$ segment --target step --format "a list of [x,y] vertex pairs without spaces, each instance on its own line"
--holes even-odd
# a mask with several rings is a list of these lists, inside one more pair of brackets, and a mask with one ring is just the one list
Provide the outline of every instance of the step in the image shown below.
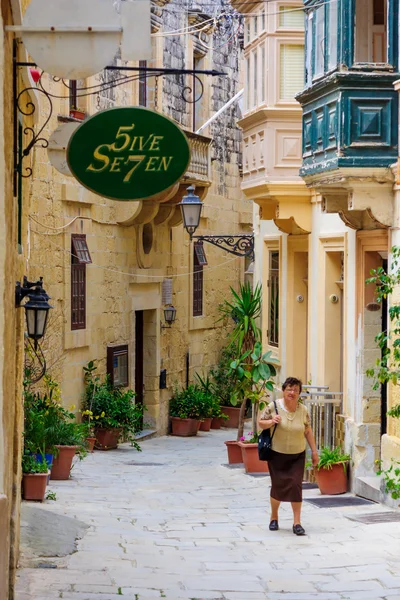
[[380,488],[381,482],[380,477],[376,476],[368,476],[356,477],[354,484],[354,493],[359,496],[373,501],[379,503],[383,502],[383,495]]
[[146,439],[149,439],[156,436],[157,435],[157,431],[154,429],[145,429],[143,430],[135,436],[135,440],[140,441],[142,441]]

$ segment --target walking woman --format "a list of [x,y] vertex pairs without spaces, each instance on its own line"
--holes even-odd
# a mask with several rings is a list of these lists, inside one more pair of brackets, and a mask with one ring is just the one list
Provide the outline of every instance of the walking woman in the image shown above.
[[293,513],[293,533],[297,535],[304,535],[305,531],[301,524],[302,490],[302,483],[305,464],[306,439],[312,451],[312,465],[316,466],[319,460],[314,437],[310,424],[309,414],[305,406],[298,401],[302,390],[302,383],[298,378],[288,377],[282,386],[283,398],[276,401],[276,407],[273,401],[265,409],[259,420],[259,428],[264,429],[275,428],[271,431],[272,441],[272,457],[268,462],[271,481],[271,516],[269,528],[273,532],[279,529],[278,520],[278,511],[281,502],[291,502]]

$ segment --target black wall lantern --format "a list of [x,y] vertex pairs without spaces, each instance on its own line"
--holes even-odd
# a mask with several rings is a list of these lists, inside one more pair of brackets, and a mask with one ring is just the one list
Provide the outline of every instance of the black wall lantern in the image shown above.
[[189,234],[190,240],[194,239],[200,241],[207,242],[228,252],[237,256],[244,257],[248,257],[254,260],[254,234],[224,235],[210,235],[194,236],[194,233],[198,227],[200,222],[201,213],[203,205],[199,197],[194,194],[195,187],[190,185],[187,189],[187,194],[177,206],[180,206],[182,217],[184,227]]
[[[165,308],[164,309],[164,318],[169,328],[175,320],[176,318],[176,310],[173,306],[169,306]],[[166,326],[163,327],[166,328]]]
[[[25,276],[22,284],[18,281],[16,285],[16,307],[23,306],[25,310],[27,327],[28,333],[28,337],[34,340],[34,344],[36,349],[39,340],[45,335],[49,311],[53,307],[47,302],[50,298],[43,288],[43,278],[36,282],[29,282]],[[28,297],[28,301],[23,305],[20,304],[25,297]]]

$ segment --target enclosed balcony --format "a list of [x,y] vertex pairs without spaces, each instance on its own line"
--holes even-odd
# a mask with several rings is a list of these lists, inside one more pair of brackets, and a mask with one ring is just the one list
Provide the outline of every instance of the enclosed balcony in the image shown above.
[[303,107],[303,161],[301,173],[305,178],[312,181],[313,175],[340,170],[343,177],[347,168],[366,168],[385,169],[395,161],[398,153],[398,97],[392,85],[399,76],[399,0],[338,0],[322,4],[317,0],[306,0],[306,39],[305,90],[296,97]]

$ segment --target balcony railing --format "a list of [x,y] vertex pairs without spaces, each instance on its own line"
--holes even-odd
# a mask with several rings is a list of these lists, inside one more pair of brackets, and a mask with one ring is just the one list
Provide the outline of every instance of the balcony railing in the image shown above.
[[185,179],[195,182],[201,183],[202,182],[209,185],[211,181],[211,138],[206,137],[201,135],[186,131],[186,135],[188,138],[191,151],[191,159],[189,167],[185,175]]

